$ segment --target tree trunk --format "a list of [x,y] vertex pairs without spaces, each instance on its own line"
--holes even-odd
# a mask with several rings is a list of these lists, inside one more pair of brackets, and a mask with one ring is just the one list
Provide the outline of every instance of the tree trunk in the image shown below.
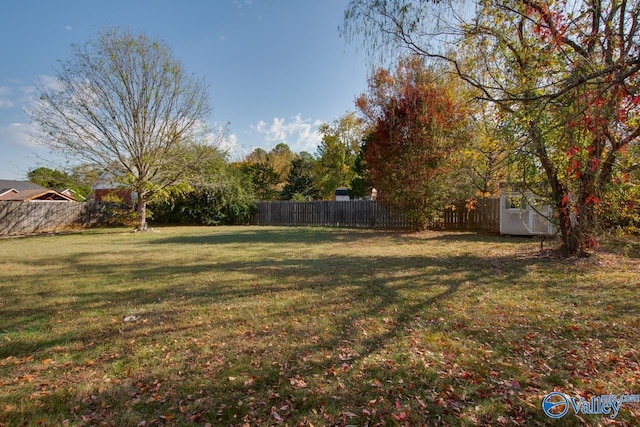
[[561,250],[564,257],[569,257],[575,255],[580,255],[582,250],[582,235],[579,220],[577,215],[572,224],[571,218],[571,214],[567,213],[566,215],[560,215],[562,221],[568,221],[570,225],[563,230],[561,228],[562,238],[562,246]]
[[139,223],[137,231],[147,231],[146,212],[147,198],[145,193],[140,192],[138,195],[138,200],[137,211],[139,218]]
[[560,231],[562,243],[561,251],[564,257],[568,257],[574,255],[584,255],[582,219],[578,213],[572,221],[571,215],[573,206],[571,202],[568,189],[563,185],[558,177],[557,169],[555,167],[549,156],[542,140],[541,133],[534,123],[530,123],[530,136],[536,150],[536,154],[541,163],[551,190],[551,194],[558,216],[558,224]]

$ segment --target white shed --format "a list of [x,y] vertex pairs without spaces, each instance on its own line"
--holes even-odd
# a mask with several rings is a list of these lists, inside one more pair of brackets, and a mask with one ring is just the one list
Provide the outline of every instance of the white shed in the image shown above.
[[531,206],[531,198],[521,193],[511,192],[503,192],[500,197],[500,234],[509,235],[551,235],[555,234],[556,228],[550,219],[552,215],[552,210],[550,205],[537,205]]

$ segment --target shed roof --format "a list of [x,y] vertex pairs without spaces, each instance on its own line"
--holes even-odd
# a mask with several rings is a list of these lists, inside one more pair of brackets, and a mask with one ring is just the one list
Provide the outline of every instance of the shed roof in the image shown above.
[[336,196],[348,196],[349,194],[349,188],[345,187],[337,187],[339,188],[335,189],[334,194]]

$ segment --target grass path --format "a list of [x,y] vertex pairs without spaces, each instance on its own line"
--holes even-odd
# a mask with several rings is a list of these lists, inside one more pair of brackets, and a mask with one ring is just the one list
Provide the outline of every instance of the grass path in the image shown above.
[[[545,394],[555,390],[586,398],[603,394],[640,394],[640,246],[635,243],[613,244],[594,259],[563,262],[540,252],[536,240],[461,233],[433,232],[406,234],[361,230],[260,227],[161,228],[152,233],[134,234],[119,230],[95,230],[77,234],[0,240],[0,425],[109,425],[126,426],[177,425],[536,425],[552,424],[540,407]],[[552,425],[640,425],[640,405],[625,404],[614,421],[602,415],[567,415]],[[142,316],[136,321],[122,321],[125,316]]]

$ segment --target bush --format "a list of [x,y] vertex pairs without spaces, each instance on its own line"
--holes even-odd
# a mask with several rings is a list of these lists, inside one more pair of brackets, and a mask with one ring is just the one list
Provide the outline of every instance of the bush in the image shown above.
[[200,225],[247,224],[256,208],[252,194],[248,193],[240,181],[235,179],[231,179],[217,183],[200,186],[189,191],[168,197],[167,201],[154,203],[152,207],[154,214],[154,221],[172,224]]
[[640,178],[640,173],[633,173],[631,174],[622,172],[615,175],[599,207],[599,211],[602,227],[610,229],[621,229],[627,232],[637,233],[640,228],[640,185],[637,184]]
[[134,227],[138,225],[139,221],[139,215],[132,205],[125,203],[121,197],[115,193],[111,193],[104,196],[102,200],[106,205],[105,209],[107,225],[114,226],[119,226]]

